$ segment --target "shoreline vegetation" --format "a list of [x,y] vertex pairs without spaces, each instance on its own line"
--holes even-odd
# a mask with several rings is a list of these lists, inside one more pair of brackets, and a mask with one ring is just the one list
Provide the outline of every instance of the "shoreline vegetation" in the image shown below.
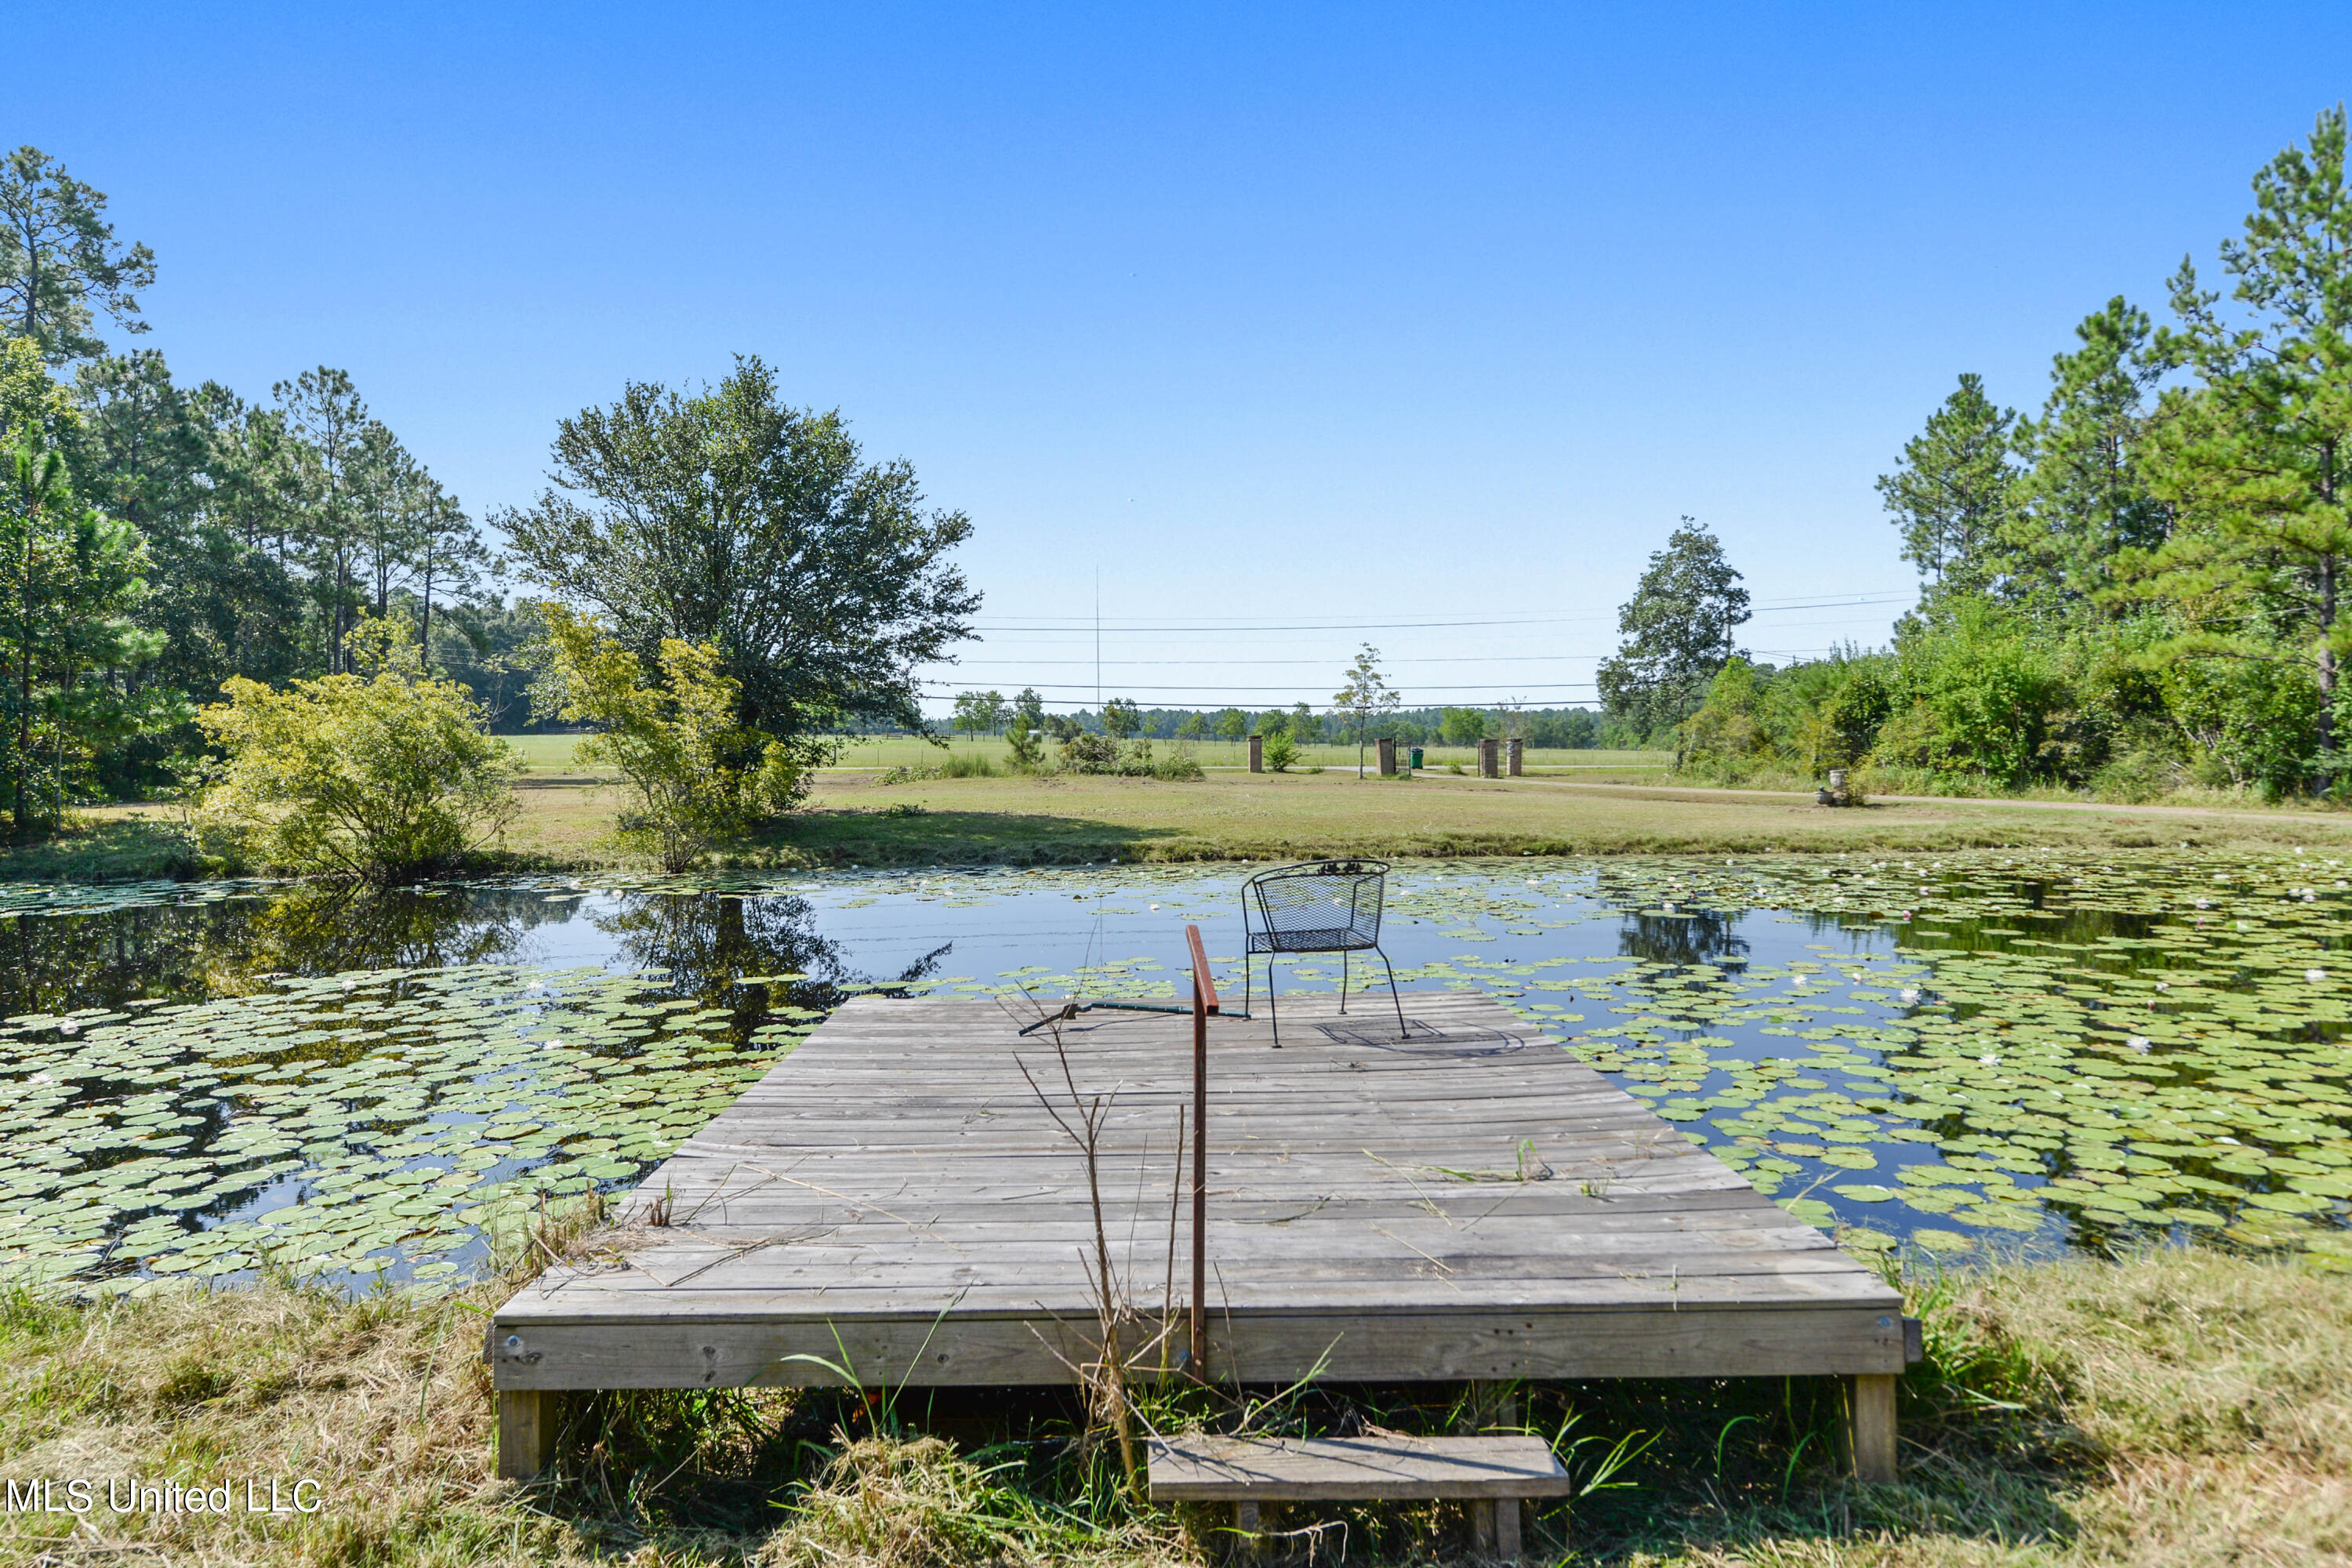
[[[568,1405],[557,1473],[524,1487],[492,1479],[488,1386],[479,1356],[480,1313],[537,1272],[526,1262],[594,1247],[591,1210],[547,1223],[483,1282],[453,1298],[342,1298],[286,1281],[75,1307],[18,1293],[0,1299],[0,1450],[15,1477],[164,1477],[233,1487],[247,1477],[314,1478],[326,1506],[314,1515],[111,1513],[101,1500],[89,1520],[21,1511],[0,1519],[12,1558],[58,1564],[143,1560],[416,1565],[468,1563],[858,1565],[1203,1563],[1216,1548],[1217,1515],[1139,1507],[1117,1486],[1115,1458],[1076,1410],[1051,1396],[1003,1401],[989,1419],[922,1408],[915,1397],[777,1390],[598,1394]],[[1600,1477],[1612,1452],[1625,1461],[1601,1487],[1530,1523],[1541,1558],[1712,1568],[1826,1564],[2303,1564],[2352,1553],[2352,1278],[2291,1258],[2169,1247],[2116,1258],[2018,1261],[1960,1272],[1917,1267],[1900,1281],[1925,1326],[1928,1357],[1902,1384],[1903,1477],[1895,1486],[1863,1487],[1843,1477],[1832,1380],[1528,1386],[1531,1425],[1565,1438],[1575,1472]],[[1456,1508],[1420,1505],[1300,1513],[1274,1523],[1334,1549],[1341,1521],[1356,1561],[1456,1561],[1468,1523]],[[1260,1426],[1292,1432],[1443,1426],[1444,1391],[1331,1387],[1261,1402]],[[1155,1419],[1229,1417],[1223,1395],[1168,1398]]]

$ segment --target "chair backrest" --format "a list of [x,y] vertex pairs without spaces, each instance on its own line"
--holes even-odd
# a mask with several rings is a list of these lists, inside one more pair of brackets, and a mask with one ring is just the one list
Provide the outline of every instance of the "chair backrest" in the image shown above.
[[1335,859],[1278,868],[1252,876],[1244,885],[1244,900],[1255,900],[1264,929],[1255,935],[1258,951],[1292,952],[1328,952],[1372,947],[1378,943],[1387,863],[1358,859]]

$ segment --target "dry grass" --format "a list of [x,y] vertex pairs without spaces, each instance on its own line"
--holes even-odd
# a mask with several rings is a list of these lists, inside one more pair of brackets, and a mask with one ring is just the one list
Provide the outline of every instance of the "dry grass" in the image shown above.
[[[569,1415],[562,1477],[524,1488],[493,1480],[480,1313],[511,1288],[510,1279],[448,1300],[342,1300],[284,1285],[74,1309],[16,1296],[0,1310],[0,1467],[10,1478],[163,1476],[211,1484],[316,1477],[325,1506],[311,1516],[38,1514],[0,1516],[0,1556],[11,1562],[429,1565],[737,1563],[863,1568],[1066,1563],[1161,1564],[1202,1559],[1176,1521],[1125,1503],[1108,1462],[1076,1463],[1054,1444],[964,1453],[938,1439],[889,1434],[891,1413],[827,1394],[609,1394],[578,1402]],[[1706,1568],[2116,1563],[2173,1568],[2352,1561],[2352,1279],[2289,1261],[2170,1250],[2115,1263],[2056,1262],[1921,1283],[1937,1367],[1906,1384],[1905,1481],[1873,1489],[1843,1481],[1828,1458],[1834,1385],[1814,1383],[1531,1389],[1539,1420],[1574,1407],[1586,1433],[1664,1430],[1667,1439],[1625,1474],[1635,1486],[1585,1500],[1571,1531],[1580,1559]],[[1358,1561],[1457,1560],[1460,1521],[1429,1509],[1352,1516]],[[1326,1421],[1360,1397],[1332,1390],[1308,1415]],[[1557,1519],[1537,1528],[1559,1547]]]

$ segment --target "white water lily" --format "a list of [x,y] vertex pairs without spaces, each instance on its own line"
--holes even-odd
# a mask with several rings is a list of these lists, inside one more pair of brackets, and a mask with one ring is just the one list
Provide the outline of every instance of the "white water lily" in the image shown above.
[[1900,994],[1899,1000],[1906,1005],[1916,1004],[1920,997],[1920,992],[1915,988],[1906,988]]
[[2168,983],[2163,982],[2158,982],[2155,986],[2155,990],[2160,993],[2168,992],[2169,986]]
[[2136,1053],[2146,1054],[2151,1049],[2151,1041],[2147,1037],[2134,1036],[2126,1040],[2127,1047]]
[[2326,979],[2326,973],[2323,969],[2315,967],[2305,970],[2305,976],[2306,982],[2315,984],[2322,983]]
[[1979,1060],[1980,1064],[1988,1067],[1999,1065],[2000,1060],[2000,1056],[1988,1054],[1979,1057]]

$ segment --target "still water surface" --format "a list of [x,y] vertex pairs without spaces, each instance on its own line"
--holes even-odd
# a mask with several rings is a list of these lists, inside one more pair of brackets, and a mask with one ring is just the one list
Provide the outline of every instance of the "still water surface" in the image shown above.
[[[81,1289],[157,1289],[178,1279],[237,1279],[268,1262],[303,1276],[432,1289],[463,1279],[490,1231],[570,1193],[627,1187],[772,1065],[847,994],[1182,994],[1182,924],[1202,924],[1224,991],[1241,990],[1238,867],[637,879],[521,879],[383,892],[278,883],[0,890],[0,1270]],[[2347,869],[2315,855],[2080,857],[2016,851],[1927,859],[1642,859],[1408,864],[1392,876],[1384,942],[1403,987],[1478,986],[1523,1013],[1800,1215],[1860,1250],[1910,1247],[1944,1257],[2197,1234],[2352,1263],[2352,1052],[2346,1049]],[[1284,963],[1283,990],[1333,989],[1337,960]]]

